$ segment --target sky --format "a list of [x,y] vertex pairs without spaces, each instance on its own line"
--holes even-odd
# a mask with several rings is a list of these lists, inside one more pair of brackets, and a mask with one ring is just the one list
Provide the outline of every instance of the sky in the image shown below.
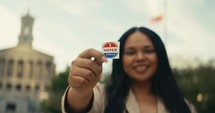
[[[18,38],[21,27],[21,17],[27,14],[27,12],[35,19],[33,29],[33,48],[40,51],[54,56],[54,61],[56,65],[56,72],[64,71],[66,66],[70,66],[71,61],[75,59],[79,53],[89,48],[93,48],[101,51],[102,43],[108,41],[117,41],[124,32],[130,28],[136,26],[142,26],[150,28],[159,34],[165,44],[167,51],[169,57],[172,65],[182,67],[188,62],[194,64],[199,61],[207,61],[211,59],[215,59],[215,21],[215,1],[213,0],[187,0],[0,0],[0,49],[8,48],[16,46],[18,42]],[[110,72],[111,68],[111,59],[108,64],[104,64],[104,72]],[[161,21],[153,23],[149,20],[160,15],[163,17]]]

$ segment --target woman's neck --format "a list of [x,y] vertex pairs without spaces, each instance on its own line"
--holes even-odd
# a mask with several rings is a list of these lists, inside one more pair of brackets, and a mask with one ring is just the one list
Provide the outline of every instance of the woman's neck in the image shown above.
[[150,97],[155,95],[152,93],[152,86],[151,81],[147,81],[149,82],[135,82],[131,85],[133,86],[131,86],[136,98],[139,100],[140,98],[140,100],[149,98]]

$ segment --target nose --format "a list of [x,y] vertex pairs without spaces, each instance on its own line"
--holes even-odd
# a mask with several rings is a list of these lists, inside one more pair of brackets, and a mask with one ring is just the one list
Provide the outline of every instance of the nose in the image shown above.
[[136,57],[136,61],[143,61],[147,58],[146,57],[143,52],[138,52]]

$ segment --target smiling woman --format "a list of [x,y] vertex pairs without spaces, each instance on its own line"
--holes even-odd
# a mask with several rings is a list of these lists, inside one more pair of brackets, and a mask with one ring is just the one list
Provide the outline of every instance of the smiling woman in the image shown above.
[[[182,94],[175,80],[171,69],[169,63],[166,51],[163,43],[160,38],[156,33],[149,29],[144,27],[134,27],[125,32],[119,40],[120,44],[121,44],[120,49],[121,53],[119,57],[121,59],[114,59],[112,65],[113,67],[111,77],[105,84],[98,83],[101,77],[102,69],[102,63],[107,61],[107,60],[102,53],[94,49],[88,49],[83,52],[73,61],[70,73],[68,78],[69,86],[63,96],[62,101],[62,112],[65,113],[67,112],[72,113],[72,112],[79,113],[87,112],[92,113],[196,113],[194,106],[185,99]],[[96,59],[91,59],[93,57]]]

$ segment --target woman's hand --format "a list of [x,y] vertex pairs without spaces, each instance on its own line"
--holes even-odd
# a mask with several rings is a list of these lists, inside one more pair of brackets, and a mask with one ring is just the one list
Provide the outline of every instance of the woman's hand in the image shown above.
[[84,95],[92,93],[93,88],[97,83],[100,80],[102,71],[102,64],[103,62],[107,62],[107,60],[103,55],[102,53],[94,49],[88,49],[84,51],[72,62],[72,65],[68,79],[68,82],[73,91],[81,95]]

